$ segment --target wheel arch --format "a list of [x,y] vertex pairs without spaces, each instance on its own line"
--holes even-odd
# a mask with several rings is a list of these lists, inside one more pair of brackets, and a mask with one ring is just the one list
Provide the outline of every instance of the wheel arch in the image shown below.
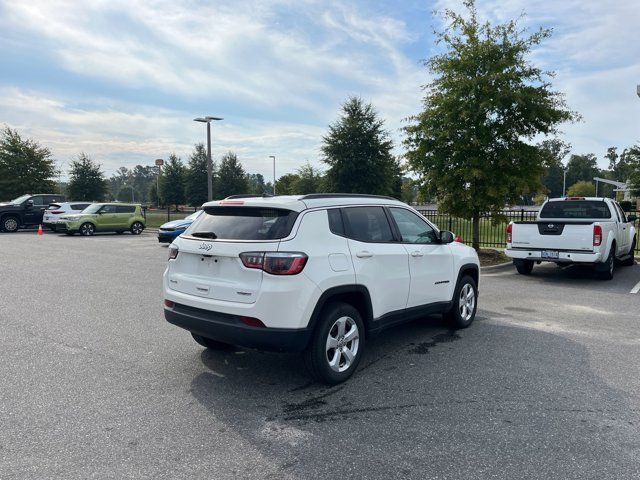
[[467,263],[462,265],[459,269],[455,285],[454,284],[454,289],[458,284],[463,277],[467,275],[473,279],[476,284],[476,288],[479,289],[479,281],[480,273],[478,265],[474,263]]
[[316,326],[319,318],[324,308],[332,302],[344,302],[352,305],[360,312],[365,328],[365,333],[368,337],[372,324],[373,318],[373,312],[370,294],[368,290],[364,285],[353,284],[333,287],[326,290],[322,293],[316,304],[309,320],[308,327],[313,330]]

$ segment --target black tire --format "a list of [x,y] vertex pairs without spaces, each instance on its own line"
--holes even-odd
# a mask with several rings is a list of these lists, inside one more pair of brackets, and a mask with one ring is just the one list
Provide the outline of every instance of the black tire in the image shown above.
[[514,264],[519,274],[526,275],[530,275],[532,272],[534,266],[534,262],[530,260],[516,260],[515,259]]
[[456,329],[461,329],[469,327],[473,323],[477,311],[478,297],[477,285],[474,279],[469,276],[463,276],[458,283],[454,292],[453,300],[451,309],[443,315],[450,327]]
[[[306,367],[313,378],[321,382],[333,385],[346,381],[356,370],[365,347],[365,333],[364,324],[358,310],[350,304],[341,302],[335,302],[325,306],[316,325],[310,344],[303,354]],[[329,336],[336,342],[336,347],[329,347]],[[349,341],[346,336],[351,333],[352,337]]]
[[19,221],[17,217],[10,215],[6,215],[2,220],[2,230],[9,233],[13,233],[17,231],[19,227]]
[[206,348],[214,350],[229,350],[232,346],[228,344],[221,342],[205,337],[198,335],[194,333],[191,333],[192,337],[197,343]]
[[618,263],[622,266],[633,266],[635,262],[634,261],[634,256],[636,245],[636,237],[634,237],[628,255],[630,256],[624,260]]
[[132,234],[137,235],[141,234],[144,229],[144,225],[140,222],[134,222],[131,226],[130,230]]
[[57,230],[55,226],[50,226],[52,227],[49,227],[52,232],[56,232],[56,230]]
[[615,248],[615,244],[611,246],[609,255],[606,261],[596,267],[596,270],[600,279],[605,280],[609,280],[613,279],[615,266],[615,254],[614,256]]
[[86,222],[81,225],[79,229],[79,233],[83,236],[93,236],[95,232],[95,226],[91,223],[90,222]]

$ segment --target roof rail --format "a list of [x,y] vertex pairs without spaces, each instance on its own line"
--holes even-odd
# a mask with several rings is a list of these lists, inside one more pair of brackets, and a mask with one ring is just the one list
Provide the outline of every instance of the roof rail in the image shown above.
[[346,193],[315,193],[313,194],[307,194],[300,198],[300,200],[320,199],[335,198],[370,198],[392,200],[398,200],[392,197],[377,195],[368,194]]
[[225,200],[228,199],[233,199],[252,198],[256,198],[273,197],[273,195],[271,194],[266,193],[262,194],[244,194],[232,195],[225,198]]

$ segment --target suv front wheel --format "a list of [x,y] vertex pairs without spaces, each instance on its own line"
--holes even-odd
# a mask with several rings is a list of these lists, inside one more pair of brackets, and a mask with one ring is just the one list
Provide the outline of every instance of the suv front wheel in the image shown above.
[[6,217],[2,219],[2,229],[6,232],[16,232],[18,229],[19,225],[18,220],[16,217],[12,216],[6,216]]
[[361,358],[365,343],[364,333],[364,325],[358,310],[350,304],[340,302],[331,304],[325,307],[320,317],[309,346],[304,353],[305,363],[309,371],[314,378],[327,384],[338,384],[348,379],[354,372]]
[[458,283],[455,290],[453,298],[453,304],[450,310],[445,314],[445,318],[452,328],[460,329],[469,327],[475,318],[477,307],[477,285],[473,278],[469,276],[463,276]]

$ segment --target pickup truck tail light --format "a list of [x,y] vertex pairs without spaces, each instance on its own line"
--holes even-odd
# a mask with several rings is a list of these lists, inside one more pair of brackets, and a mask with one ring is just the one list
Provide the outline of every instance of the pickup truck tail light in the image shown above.
[[506,229],[506,243],[512,243],[512,228],[513,224],[511,223],[509,223]]
[[602,227],[599,225],[594,225],[593,230],[593,246],[600,246],[602,241]]
[[246,252],[240,254],[240,258],[246,268],[259,269],[274,275],[295,275],[301,272],[305,266],[308,258],[306,254],[299,252]]

